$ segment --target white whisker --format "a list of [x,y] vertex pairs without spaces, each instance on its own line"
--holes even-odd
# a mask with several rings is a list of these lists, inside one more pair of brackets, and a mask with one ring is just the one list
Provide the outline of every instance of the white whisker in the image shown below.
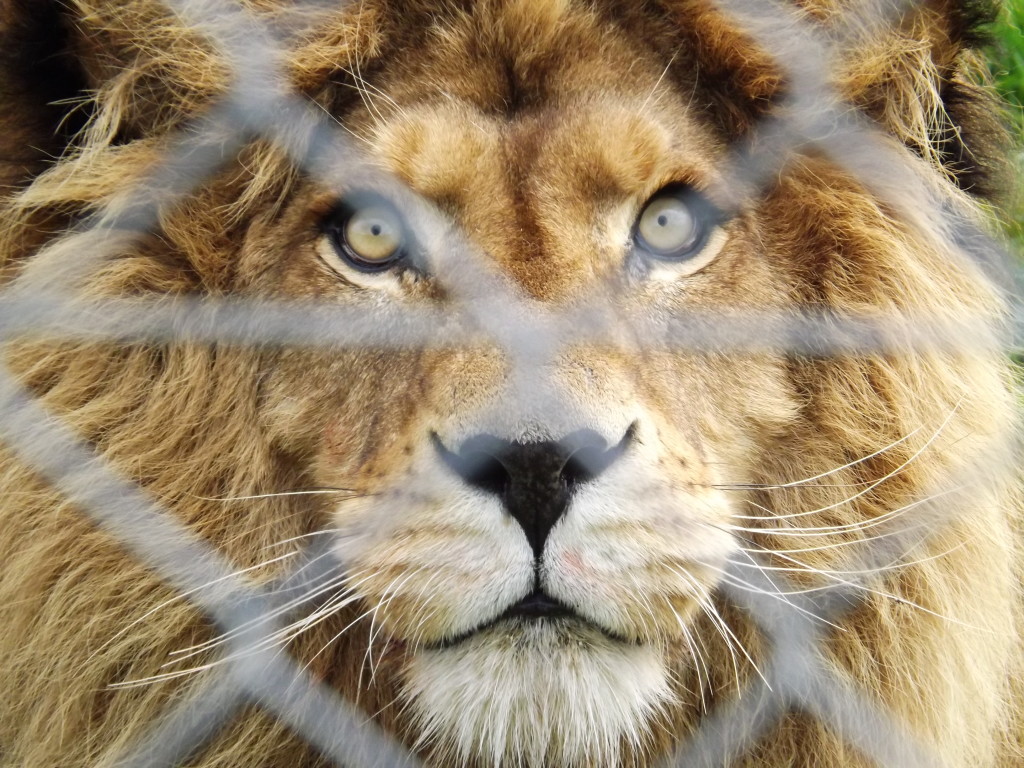
[[802,538],[819,537],[825,535],[863,531],[878,527],[891,520],[904,514],[914,508],[931,502],[937,499],[963,490],[963,486],[958,486],[915,501],[880,515],[865,520],[831,526],[810,526],[791,529],[770,527],[756,528],[726,524],[719,526],[722,530],[739,531],[763,535],[776,535]]
[[[905,442],[918,433],[924,427],[918,427],[895,441],[869,454],[819,474],[798,480],[779,484],[727,484],[723,485],[747,490],[752,489],[765,490],[790,488],[802,486],[820,479],[837,473],[851,467],[856,466],[880,455]],[[845,483],[838,486],[822,486],[815,483],[815,487],[846,487]],[[953,408],[954,413],[959,404]]]
[[226,502],[254,500],[272,498],[311,495],[334,494],[344,493],[347,494],[358,494],[359,492],[352,489],[346,489],[340,488],[336,489],[320,488],[318,489],[289,491],[240,496],[220,497],[208,497],[192,495],[192,498],[205,501],[209,501]]
[[[874,481],[853,495],[839,501],[814,510],[780,515],[755,502],[748,500],[751,505],[768,513],[768,517],[760,519],[772,519],[776,520],[797,518],[816,514],[843,506],[865,495],[885,482],[906,468],[924,453],[937,439],[944,430],[959,408],[961,402],[958,402],[927,441],[905,461],[895,469]],[[916,430],[903,439],[915,434]],[[759,519],[757,518],[744,518],[748,519]]]
[[196,587],[180,593],[158,604],[119,630],[104,642],[88,657],[87,661],[91,660],[99,653],[120,637],[155,613],[172,604],[184,600],[190,596],[223,582],[283,560],[293,557],[299,553],[293,551],[261,562],[249,567],[235,571]]
[[[800,567],[795,569],[789,569],[793,572],[813,573],[843,585],[915,608],[948,622],[979,631],[983,629],[970,624],[944,615],[923,606],[909,599],[878,589],[872,588],[829,571],[816,568],[786,555],[777,555],[784,559]],[[781,568],[757,565],[761,570],[785,570]],[[829,590],[828,586],[807,589],[808,592]],[[886,569],[875,569],[865,572],[869,574],[878,574]],[[944,556],[950,552],[945,552],[940,555],[921,560],[922,562]],[[961,544],[949,551],[955,551]],[[764,552],[771,553],[770,549]]]

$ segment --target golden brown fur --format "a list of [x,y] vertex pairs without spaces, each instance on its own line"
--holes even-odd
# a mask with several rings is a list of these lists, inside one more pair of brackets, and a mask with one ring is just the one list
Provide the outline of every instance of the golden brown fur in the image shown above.
[[[796,307],[978,319],[995,333],[1004,310],[996,287],[917,221],[904,221],[845,171],[811,151],[728,225],[728,239],[707,269],[671,282],[620,285],[622,255],[614,228],[668,181],[710,186],[732,143],[745,139],[786,84],[771,58],[707,2],[377,2],[295,19],[280,2],[250,0],[259,18],[293,28],[287,70],[294,85],[342,123],[370,158],[441,209],[526,298],[557,308],[614,289],[624,311],[785,310]],[[297,640],[292,651],[316,673],[436,764],[649,764],[697,730],[705,716],[758,678],[749,662],[733,658],[715,625],[647,560],[629,583],[601,579],[616,631],[665,658],[673,700],[654,707],[636,742],[595,734],[593,752],[573,753],[553,735],[546,754],[463,754],[442,734],[424,742],[415,704],[401,707],[419,662],[412,649],[452,634],[459,608],[443,601],[478,590],[480,578],[444,560],[463,532],[401,493],[423,475],[431,431],[456,440],[503,420],[481,417],[500,391],[507,362],[494,350],[280,350],[192,344],[118,346],[34,341],[7,347],[7,360],[44,404],[241,569],[282,552],[279,543],[320,529],[377,526],[392,532],[350,552],[364,599]],[[1014,766],[1024,761],[1020,691],[1010,690],[1022,663],[1020,516],[1014,477],[1005,458],[1016,418],[1006,362],[996,349],[812,358],[768,353],[710,356],[576,346],[559,359],[558,377],[584,416],[638,412],[652,469],[645,498],[679,499],[686,519],[629,517],[612,525],[615,544],[638,560],[682,535],[711,540],[740,515],[813,513],[793,523],[807,528],[867,522],[940,490],[948,495],[920,512],[931,533],[825,633],[828,665],[952,766]],[[229,70],[208,40],[154,0],[72,0],[45,15],[29,0],[0,0],[0,182],[0,266],[9,281],[58,274],[86,243],[69,228],[145,176],[173,133],[227,88]],[[174,597],[174,591],[14,457],[4,453],[0,467],[0,765],[41,768],[105,766],[146,735],[177,694],[203,682],[190,677],[126,688],[110,686],[160,673],[170,653],[216,635],[200,612]],[[354,303],[363,290],[326,267],[316,248],[318,218],[361,180],[335,173],[336,187],[297,171],[279,148],[255,139],[183,202],[160,211],[158,232],[127,244],[88,279],[93,295],[197,293]],[[880,37],[858,31],[833,80],[845,98],[866,110],[952,209],[978,214],[978,200],[998,186],[999,147],[988,96],[974,81],[970,15],[951,1],[935,0]],[[190,763],[210,768],[320,765],[322,758],[267,714],[247,709]],[[743,766],[861,766],[866,758],[817,719],[794,712],[736,761]],[[851,568],[871,528],[818,536],[789,577],[799,587],[833,583],[806,570]],[[757,661],[771,651],[748,616],[715,593],[716,606]],[[386,653],[366,666],[369,619],[335,639],[341,629],[379,602]],[[441,287],[425,281],[386,289],[416,307],[445,301]],[[763,519],[747,537],[777,551],[806,546]],[[842,3],[808,0],[799,4],[813,24],[838,24]],[[229,499],[324,486],[352,489],[354,494]],[[678,631],[678,616],[701,641],[706,669],[694,664]],[[395,579],[430,566],[393,601]],[[850,491],[897,472],[869,492],[843,505]],[[249,575],[262,584],[280,572],[276,565]],[[68,84],[63,91],[38,87],[40,76]],[[740,484],[785,486],[748,491],[715,489]],[[520,558],[511,546],[484,559]],[[823,485],[799,482],[833,470]],[[396,523],[388,498],[408,516]],[[38,251],[65,236],[68,247]],[[589,424],[566,417],[567,431]],[[693,569],[713,589],[713,574]],[[772,565],[794,567],[783,553]]]

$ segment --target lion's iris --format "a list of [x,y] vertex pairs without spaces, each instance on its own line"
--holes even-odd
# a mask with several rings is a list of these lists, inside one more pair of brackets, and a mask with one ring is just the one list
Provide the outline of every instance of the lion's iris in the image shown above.
[[345,228],[345,240],[349,247],[361,260],[376,265],[389,261],[399,252],[402,244],[402,227],[396,213],[392,210],[382,206],[372,206],[354,212]]
[[375,196],[368,200],[362,199],[357,202],[347,201],[331,214],[326,223],[325,228],[340,259],[348,266],[363,272],[373,272],[382,271],[398,264],[405,256],[406,230],[402,217],[390,203]]
[[692,257],[703,248],[716,223],[713,207],[689,187],[673,187],[661,190],[646,203],[636,223],[634,238],[636,246],[648,254],[660,259],[680,260]]

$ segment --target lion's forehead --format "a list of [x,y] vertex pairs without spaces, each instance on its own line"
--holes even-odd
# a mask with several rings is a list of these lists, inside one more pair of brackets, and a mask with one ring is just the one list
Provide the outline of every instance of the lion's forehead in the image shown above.
[[685,182],[704,189],[712,183],[724,144],[711,128],[706,114],[692,107],[693,90],[683,93],[676,78],[667,78],[664,62],[616,29],[577,11],[561,18],[556,36],[534,26],[518,27],[505,46],[492,50],[449,40],[467,25],[485,39],[505,22],[485,12],[452,24],[456,32],[438,36],[437,50],[403,49],[385,66],[375,85],[344,119],[349,128],[365,139],[371,153],[415,192],[442,205],[481,249],[509,269],[531,293],[546,299],[569,294],[586,274],[600,280],[615,270],[638,206],[666,182]]

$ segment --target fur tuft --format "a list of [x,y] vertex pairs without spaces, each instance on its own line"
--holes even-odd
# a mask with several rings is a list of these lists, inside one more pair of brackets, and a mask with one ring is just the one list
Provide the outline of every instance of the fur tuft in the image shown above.
[[[473,321],[530,343],[550,314],[600,299],[645,330],[678,313],[817,313],[959,323],[977,332],[977,346],[820,357],[783,353],[689,354],[624,333],[608,345],[584,337],[522,379],[502,351],[486,346],[283,348],[185,342],[138,344],[23,338],[2,347],[5,362],[49,411],[257,584],[270,584],[288,568],[279,557],[314,539],[347,557],[314,622],[292,624],[281,648],[436,767],[654,766],[751,686],[773,648],[755,619],[723,596],[721,559],[756,547],[803,594],[871,570],[871,584],[821,636],[824,666],[953,768],[1012,768],[1024,760],[1021,497],[1012,454],[1019,412],[1009,364],[999,345],[1007,311],[1001,287],[949,243],[952,219],[986,225],[986,200],[997,199],[1006,144],[975,62],[980,3],[926,2],[889,27],[853,27],[831,75],[842,97],[868,113],[912,179],[898,209],[843,168],[812,152],[798,153],[761,197],[709,232],[698,259],[650,262],[634,248],[639,214],[659,194],[715,190],[737,142],[750,137],[788,87],[775,60],[708,0],[369,0],[348,4],[245,0],[244,7],[279,32],[291,86],[333,119],[362,165],[300,170],[281,148],[251,137],[181,201],[160,203],[151,232],[85,232],[81,222],[136,205],[179,130],[206,112],[230,88],[230,65],[208,36],[157,0],[0,0],[0,280],[53,287],[102,247],[84,293],[154,301],[185,295],[323,302],[389,323],[393,310],[448,310],[459,296],[446,280],[475,256],[522,302],[516,313],[489,294]],[[112,768],[180,701],[220,679],[222,631],[2,445],[0,452],[0,767]],[[501,472],[474,486],[438,457],[483,435],[518,444],[582,431],[624,448],[615,465],[570,496],[539,557],[496,495]],[[188,759],[198,768],[313,768],[325,759],[268,714],[249,707]],[[796,711],[769,725],[736,766],[862,768],[865,758],[828,724]],[[359,270],[338,238],[345,206],[391,195],[416,252],[399,270]],[[541,585],[571,616],[533,621],[500,618]],[[849,19],[849,2],[801,0],[793,8],[828,35]],[[863,563],[910,519],[927,535],[900,560]],[[395,178],[429,203],[414,206]]]
[[648,732],[651,722],[661,719],[674,697],[666,679],[665,661],[655,648],[615,644],[593,632],[582,633],[556,628],[530,628],[516,639],[491,632],[472,639],[454,650],[423,650],[408,665],[404,690],[418,733],[417,746],[428,749],[439,763],[459,765],[473,763],[510,768],[545,765],[610,767],[622,764],[622,748],[641,754],[650,747]]

